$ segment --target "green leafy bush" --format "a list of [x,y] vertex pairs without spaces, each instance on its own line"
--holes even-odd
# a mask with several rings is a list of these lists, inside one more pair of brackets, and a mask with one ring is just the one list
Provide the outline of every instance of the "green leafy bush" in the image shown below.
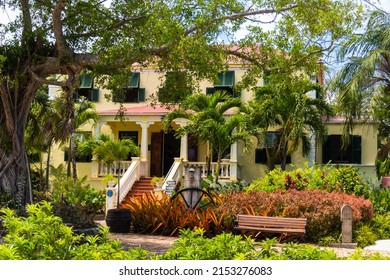
[[239,181],[220,181],[216,184],[212,178],[202,179],[202,189],[214,193],[222,194],[221,193],[237,192],[242,191],[245,187],[249,186],[247,182],[243,180]]
[[385,214],[389,212],[390,212],[390,189],[384,188],[374,188],[368,193],[368,198],[372,203],[374,207],[375,211],[375,213],[380,214]]
[[340,191],[349,194],[354,194],[357,196],[368,195],[370,186],[367,184],[359,173],[357,169],[351,166],[328,166],[318,166],[299,168],[289,171],[284,171],[280,169],[275,169],[271,171],[264,176],[252,182],[249,186],[244,189],[246,191],[256,190],[269,192],[273,192],[279,189],[285,190],[294,189],[300,190],[315,189],[325,190],[329,192],[336,191]]
[[74,235],[71,228],[63,224],[60,218],[54,215],[50,203],[44,201],[38,204],[27,205],[27,217],[18,217],[13,210],[6,208],[2,210],[4,217],[4,225],[8,233],[4,237],[4,243],[0,245],[0,260],[99,260],[126,259],[146,259],[150,252],[139,249],[124,251],[121,247],[120,242],[109,239],[107,227],[100,227],[100,234],[97,236],[90,236]]
[[245,239],[241,236],[237,235],[233,235],[230,233],[223,233],[212,238],[206,238],[204,235],[204,230],[202,229],[191,230],[187,229],[180,232],[180,239],[175,242],[170,250],[168,250],[165,254],[161,256],[161,259],[166,260],[239,260],[237,259],[243,260],[256,259],[256,253],[253,240],[249,238]]
[[363,247],[374,244],[376,240],[383,239],[390,239],[390,212],[382,215],[378,214],[370,221],[358,227],[354,231],[354,238],[358,244],[359,247]]
[[94,220],[96,214],[104,212],[105,202],[105,195],[103,191],[94,189],[90,185],[86,183],[87,177],[80,178],[76,180],[67,176],[65,169],[61,164],[58,168],[52,168],[52,189],[50,194],[47,199],[52,202],[53,210],[55,214],[63,219],[63,222],[71,224],[78,229],[84,229],[96,226]]

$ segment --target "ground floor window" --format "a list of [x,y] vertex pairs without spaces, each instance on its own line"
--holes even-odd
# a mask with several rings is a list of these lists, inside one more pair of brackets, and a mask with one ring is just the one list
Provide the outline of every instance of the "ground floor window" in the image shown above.
[[327,140],[323,143],[322,152],[322,163],[326,164],[327,163],[336,163],[334,164],[340,163],[361,164],[361,154],[362,150],[361,145],[361,136],[354,135],[350,136],[350,140],[348,145],[344,145],[342,139],[342,135],[328,135]]

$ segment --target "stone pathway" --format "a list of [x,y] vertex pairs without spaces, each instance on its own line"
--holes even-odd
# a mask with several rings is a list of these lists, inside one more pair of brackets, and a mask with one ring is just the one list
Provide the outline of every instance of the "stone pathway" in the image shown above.
[[[140,247],[145,250],[158,254],[162,254],[166,252],[178,238],[178,237],[161,236],[157,235],[151,235],[131,233],[110,233],[110,235],[113,239],[121,241],[124,249]],[[384,255],[390,256],[390,240],[378,240],[375,245],[367,246],[369,247],[364,248],[364,253],[367,254],[378,252]],[[327,247],[325,248],[334,250],[339,257],[347,257],[356,251],[356,250],[352,248],[334,247]],[[98,221],[100,224],[105,225],[104,221]]]

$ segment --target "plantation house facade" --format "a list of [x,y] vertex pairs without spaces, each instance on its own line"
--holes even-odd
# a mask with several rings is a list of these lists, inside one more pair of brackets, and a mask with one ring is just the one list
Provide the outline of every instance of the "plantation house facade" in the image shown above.
[[[188,135],[176,140],[173,133],[178,127],[186,124],[186,120],[182,119],[174,121],[168,134],[162,132],[162,119],[170,111],[161,105],[152,106],[148,100],[151,96],[159,91],[161,80],[164,76],[153,69],[144,69],[139,71],[133,71],[132,76],[121,97],[124,108],[124,119],[120,120],[116,118],[120,103],[106,100],[105,96],[109,91],[99,88],[89,76],[83,76],[78,94],[95,103],[96,109],[100,117],[96,127],[89,124],[83,127],[83,137],[90,137],[103,133],[111,135],[117,139],[131,138],[140,148],[141,152],[139,157],[130,157],[123,164],[125,172],[121,180],[121,185],[126,189],[120,193],[124,195],[135,181],[141,177],[164,176],[166,180],[180,181],[183,176],[183,167],[187,164],[197,164],[202,166],[203,176],[206,170],[206,144],[200,143]],[[328,128],[328,139],[326,143],[318,143],[313,139],[309,156],[303,157],[300,150],[291,155],[289,169],[298,167],[302,167],[306,164],[325,164],[330,161],[335,164],[351,164],[359,168],[368,175],[375,179],[374,163],[377,150],[377,132],[374,123],[357,123],[352,138],[351,145],[345,150],[341,148],[341,138],[343,122],[341,118],[323,119]],[[220,174],[220,180],[244,180],[248,182],[259,177],[266,172],[264,149],[258,149],[254,138],[253,148],[249,153],[244,153],[240,143],[233,144],[228,155],[222,161],[222,168]],[[105,188],[104,175],[111,172],[115,175],[118,169],[114,167],[110,171],[102,164],[90,158],[77,158],[78,176],[87,176],[92,186],[98,188]],[[198,84],[199,90],[205,94],[210,94],[219,89],[229,90],[236,95],[232,88],[242,78],[245,71],[239,65],[231,64],[229,70],[220,74],[220,84],[213,84],[207,80]],[[51,165],[66,164],[66,154],[61,148],[55,148],[52,154]],[[248,102],[253,96],[253,92],[244,90],[238,94],[244,102]],[[49,88],[50,94],[56,94],[58,88]],[[269,139],[275,138],[275,134],[270,130]],[[211,166],[214,171],[216,163],[212,162]],[[314,97],[316,93],[308,93]]]

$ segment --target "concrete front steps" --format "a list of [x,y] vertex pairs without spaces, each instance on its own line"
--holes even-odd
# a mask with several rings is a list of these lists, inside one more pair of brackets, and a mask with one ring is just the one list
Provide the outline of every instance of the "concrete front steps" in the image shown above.
[[122,203],[122,204],[126,204],[126,201],[128,201],[134,198],[140,198],[144,195],[147,195],[152,193],[154,189],[151,185],[151,180],[153,179],[149,177],[145,177],[135,182],[132,188],[126,196]]

